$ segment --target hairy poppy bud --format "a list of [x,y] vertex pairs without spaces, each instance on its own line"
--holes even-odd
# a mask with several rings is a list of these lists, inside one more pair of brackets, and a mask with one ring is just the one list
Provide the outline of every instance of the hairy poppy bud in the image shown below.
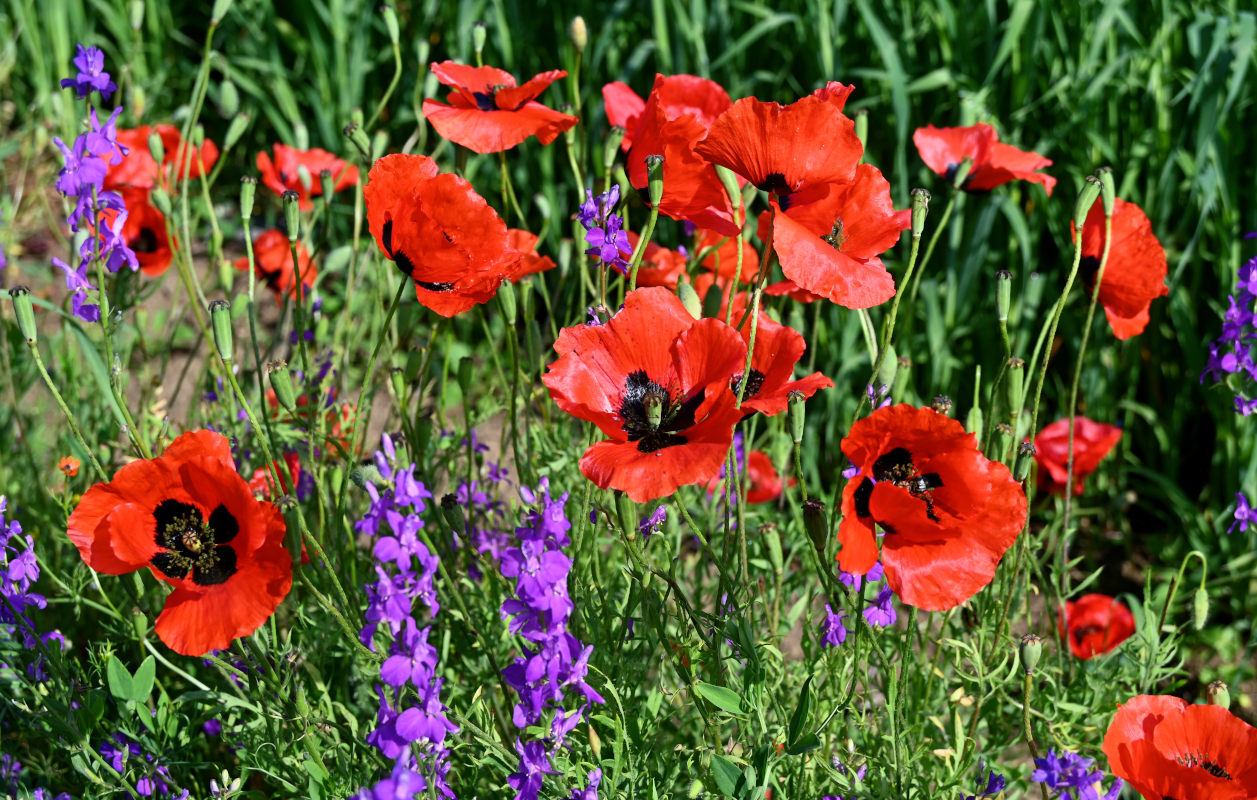
[[1088,176],[1078,196],[1074,212],[1074,221],[1078,234],[1079,240],[1081,243],[1081,235],[1088,213],[1101,192],[1101,185],[1099,180],[1093,176]]
[[232,6],[233,0],[215,0],[211,10],[210,21],[212,26],[218,26]]
[[440,503],[442,517],[448,527],[454,532],[458,534],[464,533],[466,528],[466,522],[462,507],[457,498],[452,492],[442,497]]
[[1019,482],[1023,482],[1028,478],[1030,470],[1035,462],[1036,447],[1030,442],[1026,441],[1019,445],[1013,473],[1014,479]]
[[1203,629],[1207,620],[1209,609],[1209,600],[1207,590],[1203,584],[1195,592],[1193,600],[1193,624],[1197,630]]
[[465,356],[458,361],[456,377],[465,403],[470,396],[470,390],[472,382],[472,377],[474,365],[471,356]]
[[330,204],[335,190],[335,183],[331,169],[322,169],[319,173],[321,192],[325,202]]
[[923,233],[924,225],[928,212],[928,208],[931,198],[931,194],[923,188],[915,188],[910,192],[911,202],[911,234],[914,239],[919,239]]
[[893,386],[898,368],[898,360],[894,346],[888,344],[875,381],[875,389],[880,393],[886,393]]
[[953,401],[948,397],[944,395],[938,395],[933,398],[931,408],[937,413],[946,415],[950,412],[953,406]]
[[645,159],[648,175],[648,189],[651,206],[656,207],[661,200],[663,189],[663,169],[664,157],[660,155],[649,155]]
[[569,37],[574,47],[578,53],[583,53],[587,47],[588,41],[588,31],[586,23],[582,16],[577,15],[572,20],[569,27]]
[[387,130],[381,128],[377,130],[372,139],[371,148],[371,152],[385,153],[387,150],[389,138]]
[[219,93],[217,106],[220,115],[225,118],[229,118],[234,117],[239,110],[240,100],[238,91],[234,83],[228,79],[224,79],[219,87]]
[[1096,174],[1101,184],[1101,195],[1106,217],[1110,217],[1114,214],[1115,200],[1115,184],[1111,167],[1106,166],[1098,169]]
[[686,309],[696,320],[702,318],[702,304],[700,298],[691,284],[683,278],[678,281],[676,293],[679,298]]
[[788,406],[788,416],[792,440],[795,445],[801,445],[804,436],[806,415],[805,410],[806,396],[802,391],[794,390],[787,394]]
[[608,166],[613,164],[626,134],[626,131],[624,127],[617,125],[610,128],[604,141],[603,160],[604,165]]
[[155,130],[148,135],[147,143],[151,157],[158,164],[162,164],[165,159],[165,153],[164,144],[159,133]]
[[9,295],[13,303],[19,331],[29,345],[34,345],[37,341],[37,330],[34,317],[33,306],[29,288],[25,286],[17,286],[10,291]]
[[199,149],[204,143],[205,136],[203,125],[198,124],[193,126],[190,134],[193,146]]
[[863,149],[867,148],[868,134],[868,126],[869,126],[867,110],[862,109],[855,112],[853,117],[856,135]]
[[391,44],[395,47],[400,43],[400,30],[396,12],[392,5],[386,4],[379,9],[384,20]]
[[1025,674],[1029,675],[1033,673],[1042,655],[1043,643],[1042,638],[1034,634],[1026,634],[1020,639],[1019,650],[1020,659]]
[[487,32],[486,26],[483,22],[477,21],[472,26],[472,30],[473,50],[478,57],[482,54],[486,42]]
[[1003,323],[1008,320],[1011,304],[1012,282],[1012,273],[1007,270],[1001,270],[996,273],[997,291],[997,317],[999,322]]
[[307,166],[303,164],[298,164],[297,169],[297,177],[300,184],[306,192],[310,192],[313,185],[313,178]]
[[247,220],[251,219],[253,213],[257,182],[256,178],[250,176],[246,176],[241,179],[240,210],[241,219]]
[[280,405],[290,413],[295,413],[297,400],[295,389],[287,361],[277,360],[266,363],[266,368],[272,388]]
[[364,159],[371,160],[371,143],[366,134],[362,129],[361,123],[355,122],[345,126],[343,133],[351,142],[359,152]]
[[287,232],[287,237],[290,243],[296,243],[300,235],[300,194],[294,190],[287,190],[281,194]]
[[1007,398],[1010,415],[1015,416],[1020,413],[1024,397],[1025,361],[1015,357],[1009,359],[1007,363]]
[[638,513],[636,504],[622,491],[617,490],[614,492],[617,517],[620,526],[625,538],[631,541],[637,537]]
[[1221,680],[1217,680],[1210,683],[1207,688],[1207,698],[1210,705],[1218,706],[1229,710],[1230,702],[1229,686]]
[[224,151],[233,147],[239,140],[246,130],[251,119],[247,113],[239,113],[234,114],[224,139]]
[[897,367],[893,387],[893,399],[896,403],[900,402],[902,395],[908,384],[913,361],[908,356],[899,356],[896,360]]
[[1007,423],[1000,423],[995,426],[995,432],[997,435],[998,452],[1001,453],[1007,452],[1015,434],[1013,427]]
[[826,542],[829,534],[825,503],[815,499],[810,499],[804,503],[803,510],[804,525],[815,550],[823,563]]
[[233,351],[233,332],[229,301],[219,299],[209,303],[214,341],[220,356],[225,362],[231,362]]
[[504,320],[507,325],[513,328],[516,323],[517,317],[517,300],[514,285],[511,281],[507,280],[500,285],[497,296]]
[[142,28],[144,15],[145,5],[144,0],[131,0],[129,7],[129,18],[131,27],[133,31],[138,31]]
[[154,185],[151,189],[149,198],[152,205],[160,211],[165,216],[169,218],[172,212],[172,207],[170,197],[164,188],[158,185]]

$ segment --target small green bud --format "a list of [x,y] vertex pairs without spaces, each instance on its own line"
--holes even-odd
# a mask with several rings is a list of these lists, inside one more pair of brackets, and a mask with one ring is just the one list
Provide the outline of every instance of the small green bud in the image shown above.
[[893,386],[892,398],[894,403],[900,402],[904,391],[908,386],[913,361],[908,356],[899,356],[896,360],[896,371]]
[[210,302],[209,307],[215,344],[222,360],[229,363],[233,356],[233,330],[229,302],[221,299]]
[[1031,469],[1035,462],[1036,449],[1032,443],[1028,441],[1024,441],[1018,447],[1013,473],[1014,479],[1020,482],[1024,482],[1028,477]]
[[8,293],[13,303],[19,331],[29,345],[36,344],[38,336],[29,288],[25,286],[16,286]]
[[805,404],[806,398],[802,391],[794,390],[787,394],[788,406],[788,417],[793,445],[799,446],[803,442],[806,418]]
[[1207,700],[1210,705],[1218,706],[1229,710],[1231,700],[1228,685],[1219,679],[1210,683],[1207,688]]
[[129,7],[129,19],[131,27],[133,31],[139,31],[143,25],[145,6],[144,0],[131,0]]
[[243,220],[247,220],[251,219],[253,213],[257,182],[256,178],[250,176],[246,176],[241,179],[240,210],[240,215]]
[[164,188],[159,185],[154,184],[150,191],[150,201],[154,207],[158,209],[164,216],[170,218],[172,211],[172,206],[170,197]]
[[164,144],[159,133],[154,129],[149,135],[147,141],[150,154],[154,161],[159,165],[165,162],[165,153]]
[[972,167],[972,159],[967,157],[960,163],[953,176],[953,187],[957,189],[962,189],[970,174]]
[[267,362],[266,368],[271,385],[281,406],[290,413],[296,413],[297,399],[295,388],[287,362],[282,360]]
[[503,317],[506,324],[511,327],[515,326],[517,319],[517,299],[514,285],[510,280],[506,280],[500,285],[497,296]]
[[582,16],[577,15],[572,20],[569,27],[569,37],[574,47],[578,53],[583,53],[587,47],[588,41],[588,32],[586,23]]
[[648,393],[643,399],[643,404],[645,407],[647,422],[651,430],[657,430],[662,423],[663,400],[657,393]]
[[1112,168],[1106,166],[1098,169],[1096,174],[1101,184],[1101,195],[1106,217],[1111,217],[1114,212],[1115,202],[1116,198],[1115,193],[1115,185]]
[[389,138],[387,130],[383,129],[378,129],[372,138],[371,153],[385,153],[387,150]]
[[862,150],[867,148],[869,124],[867,110],[862,109],[855,112],[853,119],[856,135],[861,145]]
[[1007,375],[1006,382],[1008,407],[1011,416],[1015,416],[1020,413],[1024,397],[1025,361],[1015,357],[1009,359],[1007,363]]
[[232,119],[225,137],[224,138],[224,151],[230,149],[240,140],[247,128],[251,118],[247,113],[237,113]]
[[293,145],[296,150],[310,150],[308,129],[303,122],[299,121],[294,124],[293,131]]
[[137,608],[133,608],[131,616],[131,620],[132,626],[138,641],[143,641],[146,636],[148,628],[148,619],[146,615]]
[[621,490],[614,491],[617,519],[623,534],[627,540],[631,541],[636,538],[639,519],[637,505]]
[[1042,638],[1034,634],[1026,634],[1020,639],[1019,653],[1022,666],[1025,674],[1032,675],[1041,658],[1043,646]]
[[281,194],[288,239],[290,243],[296,243],[300,236],[300,195],[297,191],[289,189]]
[[395,47],[399,45],[400,39],[400,29],[399,24],[395,10],[392,5],[386,4],[379,9],[384,20],[391,44]]
[[733,171],[722,165],[715,165],[717,175],[721,182],[735,209],[742,205],[741,192],[738,176]]
[[645,158],[648,176],[648,190],[651,206],[656,207],[662,198],[663,188],[663,169],[664,157],[660,155],[650,155]]
[[624,127],[617,125],[610,128],[604,141],[603,160],[604,165],[609,165],[613,164],[622,145],[626,132]]
[[1002,453],[1007,452],[1011,444],[1015,434],[1013,427],[1007,423],[1000,423],[995,426],[994,430],[997,436],[998,452]]
[[297,169],[297,177],[300,184],[305,191],[309,193],[313,186],[313,178],[307,166],[303,164],[298,164]]
[[199,148],[204,144],[205,137],[204,128],[202,124],[195,124],[190,133],[191,140],[194,147]]
[[371,143],[366,134],[362,129],[361,124],[355,122],[345,126],[343,133],[351,142],[359,152],[364,159],[371,160]]
[[823,563],[826,543],[829,536],[829,532],[825,504],[818,499],[809,499],[803,504],[803,515],[805,527],[814,548]]
[[486,41],[487,33],[486,25],[482,22],[477,21],[472,26],[472,32],[473,48],[476,55],[480,56],[484,49]]
[[389,372],[390,382],[394,392],[394,396],[400,401],[406,397],[406,386],[405,369],[401,367],[392,367]]
[[884,394],[888,393],[894,382],[898,369],[898,358],[893,345],[888,345],[878,371],[874,388],[878,392]]
[[1007,270],[1001,270],[996,273],[997,291],[997,316],[1000,323],[1008,321],[1011,305],[1012,283],[1012,273]]
[[910,192],[911,204],[911,234],[914,239],[919,239],[923,233],[925,221],[928,214],[928,210],[931,194],[923,188],[915,188]]
[[596,761],[601,761],[602,744],[600,736],[597,733],[592,723],[587,723],[587,736],[591,750],[594,755]]
[[1082,231],[1091,208],[1101,192],[1101,185],[1099,180],[1093,176],[1088,176],[1078,196],[1073,217],[1080,242]]
[[525,283],[520,286],[520,309],[523,319],[527,322],[532,322],[536,317],[536,292],[533,283]]
[[226,15],[232,6],[233,0],[215,0],[211,12],[210,18],[212,26],[216,27]]
[[322,169],[319,174],[321,193],[326,203],[330,203],[334,193],[335,183],[331,169]]
[[1202,630],[1207,622],[1209,610],[1209,600],[1208,593],[1203,583],[1195,592],[1193,600],[1193,621],[1194,627],[1198,630]]
[[[350,113],[350,124],[362,127],[365,123],[364,111],[359,107],[354,107]],[[422,62],[426,62],[427,58],[419,60]]]
[[696,320],[702,318],[702,302],[694,288],[686,279],[683,278],[678,281],[676,292],[677,295],[686,309]]
[[442,517],[447,525],[454,533],[461,534],[466,531],[466,521],[462,506],[454,494],[450,493],[443,496],[440,503]]
[[239,110],[240,100],[238,91],[234,83],[229,79],[224,79],[219,88],[218,110],[221,116],[225,118],[229,118],[234,117]]
[[465,356],[460,359],[457,366],[457,372],[456,376],[463,398],[465,404],[470,397],[470,391],[472,383],[474,364],[471,356]]

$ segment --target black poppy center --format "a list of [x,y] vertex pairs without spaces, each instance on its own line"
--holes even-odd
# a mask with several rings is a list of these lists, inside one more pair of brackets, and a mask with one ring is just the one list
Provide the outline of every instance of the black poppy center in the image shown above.
[[[744,400],[754,397],[762,388],[765,381],[765,375],[757,369],[752,368],[746,380],[746,386],[742,396]],[[736,396],[743,381],[743,374],[739,373],[732,378],[730,387]]]
[[479,110],[484,111],[493,111],[499,108],[496,102],[495,96],[495,92],[490,91],[484,92],[473,92],[473,96]]
[[1081,645],[1084,639],[1094,634],[1102,634],[1105,630],[1104,626],[1092,625],[1080,626],[1074,630],[1073,635],[1077,644]]
[[619,410],[623,430],[627,433],[629,441],[636,442],[639,452],[647,453],[686,443],[687,438],[679,433],[695,425],[695,412],[704,399],[704,391],[700,391],[692,398],[674,397],[668,389],[649,378],[643,369],[631,373],[626,377]]
[[[404,274],[413,278],[416,268],[415,264],[405,253],[398,249],[394,249],[392,237],[393,229],[393,221],[390,219],[384,223],[381,232],[381,238],[386,252]],[[455,284],[451,282],[440,283],[420,281],[416,279],[415,283],[420,287],[432,292],[447,292],[452,290]],[[448,233],[443,232],[447,241],[453,241]]]
[[[979,165],[972,165],[968,174],[964,182],[959,188],[966,191],[970,191],[969,187],[975,176],[981,168]],[[954,183],[955,176],[960,167],[960,162],[948,164],[944,177],[950,183]]]
[[1100,259],[1094,256],[1086,256],[1081,259],[1079,268],[1081,276],[1087,285],[1092,285],[1100,267]]
[[154,230],[148,227],[143,227],[138,234],[128,242],[128,246],[136,253],[152,253],[157,251],[158,247],[158,239]]
[[180,501],[166,498],[153,511],[156,527],[155,543],[165,551],[154,554],[149,562],[169,578],[183,579],[191,573],[193,583],[207,587],[223,583],[237,572],[237,558],[235,549],[227,545],[239,533],[239,523],[224,505],[219,504],[206,520],[199,508]]
[[774,172],[765,177],[763,181],[757,184],[757,189],[777,195],[778,203],[783,211],[788,209],[791,201],[790,196],[793,190],[782,172]]
[[452,282],[443,282],[439,283],[433,282],[428,282],[416,280],[415,283],[420,287],[432,292],[447,292],[452,290],[455,284]]
[[1180,763],[1188,767],[1198,767],[1213,776],[1226,780],[1231,780],[1231,776],[1225,768],[1217,763],[1211,760],[1207,754],[1201,753],[1196,753],[1183,756],[1179,758]]
[[912,496],[920,498],[925,504],[928,518],[936,522],[940,521],[934,510],[934,502],[931,491],[944,485],[938,473],[919,473],[913,463],[911,454],[906,448],[898,447],[883,454],[876,459],[872,467],[873,479],[865,478],[857,488],[853,498],[857,515],[861,517],[870,517],[869,503],[875,484],[879,482],[888,482],[909,492]]

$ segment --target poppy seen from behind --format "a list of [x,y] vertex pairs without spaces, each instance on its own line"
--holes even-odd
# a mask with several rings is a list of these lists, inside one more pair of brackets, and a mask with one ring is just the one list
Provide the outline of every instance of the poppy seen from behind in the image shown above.
[[263,151],[256,155],[256,166],[261,174],[261,181],[278,195],[290,190],[298,192],[300,209],[304,212],[313,209],[313,198],[323,195],[320,173],[325,169],[330,171],[334,180],[334,192],[339,192],[348,187],[357,185],[359,176],[357,166],[349,164],[332,153],[319,148],[300,150],[278,142],[273,147],[273,158]]
[[[1082,495],[1084,478],[1094,472],[1102,461],[1121,439],[1122,430],[1114,426],[1096,422],[1080,416],[1075,418],[1074,433],[1073,494]],[[1064,418],[1047,425],[1034,439],[1035,459],[1039,467],[1038,483],[1052,493],[1064,493],[1069,473],[1068,467],[1069,447],[1069,418]]]
[[[1124,340],[1143,332],[1149,321],[1151,303],[1157,298],[1167,295],[1169,290],[1165,283],[1168,270],[1164,249],[1152,231],[1151,223],[1139,206],[1118,198],[1115,203],[1112,221],[1112,240],[1109,257],[1101,282],[1098,300],[1116,338]],[[1091,209],[1084,224],[1080,271],[1089,295],[1093,288],[1103,254],[1105,239],[1105,221],[1103,205],[1097,202]]]
[[954,180],[957,170],[966,158],[971,160],[970,171],[960,189],[972,192],[987,191],[1015,180],[1022,180],[1043,185],[1046,192],[1050,197],[1057,179],[1039,170],[1052,165],[1052,161],[1032,151],[1025,151],[998,141],[998,134],[993,126],[986,123],[978,123],[972,126],[940,128],[931,125],[915,130],[913,140],[923,161],[931,170],[950,181]]
[[446,104],[431,98],[424,101],[422,108],[423,115],[442,137],[482,154],[501,152],[515,147],[532,135],[542,144],[547,145],[578,122],[577,117],[548,108],[535,99],[554,82],[566,76],[566,71],[557,69],[540,73],[518,87],[514,75],[492,66],[475,67],[446,61],[431,65],[431,71],[442,84],[452,88]]
[[[282,302],[284,297],[296,297],[298,293],[298,271],[299,269],[302,294],[312,288],[317,277],[317,269],[311,261],[308,250],[303,243],[298,241],[296,271],[294,268],[290,242],[286,234],[277,229],[268,229],[257,236],[253,242],[253,247],[255,274],[274,294],[277,302]],[[248,270],[249,259],[245,256],[233,262],[237,270]]]

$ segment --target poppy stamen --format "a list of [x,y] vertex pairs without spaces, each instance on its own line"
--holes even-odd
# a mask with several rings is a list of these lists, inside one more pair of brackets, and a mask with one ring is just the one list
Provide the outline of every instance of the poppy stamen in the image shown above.
[[[753,398],[762,388],[765,382],[766,376],[759,369],[752,368],[746,380],[746,387],[743,394],[743,400]],[[732,392],[736,395],[743,381],[744,373],[739,373],[732,378],[730,387]]]
[[220,504],[206,521],[198,507],[168,498],[161,502],[152,514],[157,523],[156,544],[166,551],[156,553],[150,560],[151,564],[169,578],[184,578],[191,572],[193,582],[204,586],[222,583],[236,572],[236,554],[234,549],[224,544],[236,536],[239,526],[234,516]]
[[700,391],[693,397],[685,399],[674,398],[671,392],[658,382],[652,381],[644,370],[637,370],[627,376],[619,410],[623,430],[628,434],[628,441],[636,442],[639,452],[648,453],[672,446],[684,444],[689,440],[677,432],[692,427],[695,423],[695,411],[704,399],[704,392]]
[[1185,766],[1190,767],[1197,767],[1205,771],[1211,775],[1226,780],[1231,780],[1231,776],[1225,768],[1210,759],[1205,753],[1190,753],[1179,757],[1178,761]]
[[934,499],[929,493],[934,489],[943,487],[943,482],[938,473],[919,473],[912,461],[911,453],[905,448],[899,447],[891,450],[879,457],[873,464],[874,479],[879,482],[888,481],[924,501],[928,518],[935,522],[941,521],[934,511]]

